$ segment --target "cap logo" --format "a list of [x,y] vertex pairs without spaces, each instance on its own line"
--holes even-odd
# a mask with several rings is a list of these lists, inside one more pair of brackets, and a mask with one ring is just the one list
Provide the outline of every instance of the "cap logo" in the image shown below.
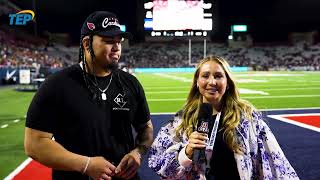
[[107,26],[113,26],[111,25],[116,26],[120,28],[120,25],[117,19],[115,18],[105,18],[102,23],[102,27],[105,28],[109,27]]
[[95,29],[95,25],[92,23],[87,22],[87,25],[88,29],[92,30],[91,31]]

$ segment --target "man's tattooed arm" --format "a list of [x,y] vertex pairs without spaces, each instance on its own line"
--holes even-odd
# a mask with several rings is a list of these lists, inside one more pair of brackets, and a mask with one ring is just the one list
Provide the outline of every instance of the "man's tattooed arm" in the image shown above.
[[148,151],[148,150],[152,144],[153,140],[153,126],[151,121],[150,119],[147,123],[137,129],[136,130],[138,134],[137,133],[136,140],[136,148],[141,155],[145,155]]

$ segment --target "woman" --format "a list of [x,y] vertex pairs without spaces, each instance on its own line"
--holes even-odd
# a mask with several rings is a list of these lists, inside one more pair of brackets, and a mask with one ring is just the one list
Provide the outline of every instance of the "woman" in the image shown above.
[[[176,115],[173,121],[161,128],[150,150],[149,165],[154,171],[164,179],[177,179],[181,180],[188,179],[222,179],[227,180],[232,179],[299,179],[296,173],[286,158],[270,129],[263,120],[261,116],[250,103],[244,100],[240,99],[238,90],[235,83],[231,75],[228,63],[221,57],[212,56],[204,59],[198,64],[196,71],[194,75],[193,82],[187,101],[181,112]],[[208,129],[210,130],[208,134],[195,131],[198,123],[198,116],[203,104],[209,104],[212,109],[212,114]],[[205,162],[200,162],[193,160],[196,151],[201,150],[205,151]],[[217,130],[211,130],[214,125],[216,121]]]

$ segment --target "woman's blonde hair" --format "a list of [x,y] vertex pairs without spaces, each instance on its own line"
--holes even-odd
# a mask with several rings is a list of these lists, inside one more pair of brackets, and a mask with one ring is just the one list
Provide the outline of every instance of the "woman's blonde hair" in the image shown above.
[[220,57],[216,56],[209,56],[198,63],[195,74],[194,74],[192,86],[187,99],[186,103],[183,108],[182,118],[182,122],[176,130],[177,136],[182,136],[181,132],[185,132],[188,137],[194,130],[197,124],[200,105],[202,104],[202,97],[197,86],[197,82],[199,75],[201,67],[206,63],[210,61],[218,63],[223,69],[227,78],[227,88],[221,100],[222,102],[222,108],[223,116],[222,125],[224,130],[224,134],[223,136],[226,143],[230,149],[238,153],[242,151],[236,141],[236,128],[239,124],[242,115],[249,119],[252,119],[252,114],[255,109],[252,104],[244,100],[240,99],[238,88],[236,86],[234,79],[232,78],[230,68],[228,62],[224,59]]

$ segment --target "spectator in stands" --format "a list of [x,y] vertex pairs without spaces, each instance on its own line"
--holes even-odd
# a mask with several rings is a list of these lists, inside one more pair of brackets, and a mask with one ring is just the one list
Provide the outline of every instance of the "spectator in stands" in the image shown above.
[[[26,40],[22,40],[15,37],[13,33],[5,33],[0,30],[0,47],[3,47],[0,52],[0,61],[3,61],[0,66],[16,68],[33,68],[33,63],[37,63],[43,67],[56,68],[60,68],[71,65],[71,62],[58,56],[53,54],[61,54],[61,52],[49,52],[45,51],[43,45],[40,43],[44,40],[38,39],[40,45],[33,44],[33,42],[29,42]],[[32,39],[37,39],[37,37],[33,37]]]
[[[164,178],[179,180],[194,179],[213,179],[217,180],[226,179],[299,179],[297,175],[282,151],[270,129],[262,119],[261,114],[247,101],[240,99],[238,90],[235,83],[230,73],[229,65],[223,58],[212,56],[204,59],[198,64],[196,71],[194,75],[193,82],[187,101],[182,111],[175,116],[174,119],[165,126],[161,128],[150,150],[149,165],[157,174]],[[211,111],[207,116],[209,120],[207,124],[200,124],[207,128],[208,134],[195,131],[198,121],[199,114],[204,113],[202,108],[205,103]],[[194,151],[203,149],[203,161],[198,162],[198,159],[193,159],[193,156],[199,156]]]
[[[153,140],[153,130],[148,107],[142,86],[135,77],[118,69],[117,65],[121,54],[121,43],[123,38],[128,38],[130,34],[121,31],[119,22],[113,13],[105,11],[98,11],[91,14],[85,21],[81,30],[80,63],[67,68],[49,77],[40,88],[32,101],[27,114],[25,137],[25,150],[27,155],[47,166],[53,168],[52,178],[56,180],[61,179],[69,179],[86,180],[91,178],[95,179],[139,179],[137,171],[141,163],[141,156],[146,153]],[[135,141],[131,130],[132,125],[135,129],[137,134]],[[54,137],[55,141],[50,138]]]
[[[230,66],[244,66],[251,67],[255,70],[291,70],[308,71],[319,70],[320,58],[320,44],[297,44],[288,46],[287,44],[282,45],[276,44],[260,45],[247,48],[228,48],[225,44],[212,43],[207,43],[207,54],[214,54],[228,58]],[[44,68],[61,68],[69,66],[76,62],[77,47],[71,48],[67,48],[63,45],[55,44],[54,47],[46,47],[48,41],[34,37],[28,39],[38,39],[38,43],[46,41],[40,46],[26,40],[15,38],[15,33],[3,32],[0,28],[0,47],[3,47],[0,52],[0,67],[18,67],[31,68],[32,63],[36,62]],[[126,64],[134,64],[136,68],[140,68],[153,67],[157,68],[162,67],[190,67],[188,53],[188,47],[183,43],[171,42],[169,43],[144,43],[132,45],[129,49],[125,49],[122,53],[123,59],[120,61]],[[202,43],[192,43],[192,55],[191,62],[194,62],[203,56],[203,47]],[[153,59],[161,59],[161,61],[156,61]]]

